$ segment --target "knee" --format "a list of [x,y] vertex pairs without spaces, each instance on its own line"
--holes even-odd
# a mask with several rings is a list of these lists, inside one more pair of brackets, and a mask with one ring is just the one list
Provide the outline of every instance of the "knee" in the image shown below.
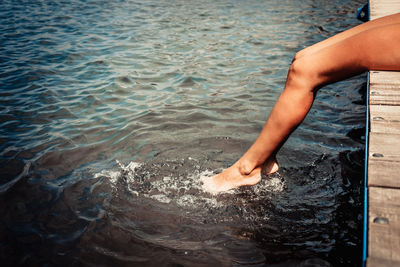
[[308,54],[307,50],[311,48],[310,47],[306,47],[308,48],[305,48],[299,51],[297,51],[292,60],[292,63],[297,60]]
[[293,58],[288,73],[286,84],[286,88],[290,89],[289,88],[305,90],[313,90],[318,87],[319,73],[318,69],[315,69],[315,65],[312,61],[313,59],[308,56],[301,56],[298,52]]
[[303,56],[303,52],[304,50],[304,49],[297,52],[296,53],[292,59],[291,63],[295,62],[296,61]]

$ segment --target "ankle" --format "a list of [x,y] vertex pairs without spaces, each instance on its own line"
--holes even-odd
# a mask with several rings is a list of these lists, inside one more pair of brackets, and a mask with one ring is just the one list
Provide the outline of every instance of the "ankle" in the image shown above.
[[279,165],[275,156],[276,155],[272,155],[267,161],[266,160],[262,166],[262,170],[261,171],[263,175],[266,175],[271,174],[278,171],[279,169]]
[[238,163],[238,168],[239,172],[243,175],[248,175],[254,170],[255,166],[250,161],[246,160],[240,160]]

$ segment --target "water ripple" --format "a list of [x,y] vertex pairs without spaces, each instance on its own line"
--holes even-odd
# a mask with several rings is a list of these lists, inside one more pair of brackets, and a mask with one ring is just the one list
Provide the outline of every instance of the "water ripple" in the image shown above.
[[[8,265],[98,265],[135,264],[154,265],[167,264],[208,266],[212,263],[224,266],[279,263],[299,264],[317,258],[315,262],[344,266],[357,265],[359,237],[350,233],[357,230],[359,186],[355,178],[361,173],[349,173],[348,167],[360,162],[359,156],[346,157],[363,147],[364,109],[358,89],[363,87],[364,77],[357,77],[321,90],[309,115],[281,151],[282,172],[256,187],[213,198],[201,191],[198,176],[218,171],[234,162],[251,145],[283,87],[291,58],[299,49],[358,23],[354,18],[357,1],[290,2],[274,1],[165,1],[105,0],[85,1],[1,1],[0,50],[0,181],[1,213],[0,234],[4,237],[0,243],[0,258]],[[129,161],[142,163],[134,173],[127,170]],[[345,207],[354,211],[352,215],[344,214]],[[318,162],[321,154],[330,155]],[[356,253],[344,253],[340,247]],[[339,165],[344,169],[341,175]]]

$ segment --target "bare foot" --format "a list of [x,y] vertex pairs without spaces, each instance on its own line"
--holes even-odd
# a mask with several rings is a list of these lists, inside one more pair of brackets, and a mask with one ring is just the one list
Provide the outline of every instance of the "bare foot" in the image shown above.
[[243,186],[254,185],[261,181],[261,171],[263,175],[271,174],[279,170],[279,166],[275,158],[270,159],[272,160],[267,160],[263,165],[255,168],[250,171],[246,170],[242,162],[239,161],[230,167],[226,169],[221,173],[212,177],[202,177],[203,187],[204,190],[214,194]]

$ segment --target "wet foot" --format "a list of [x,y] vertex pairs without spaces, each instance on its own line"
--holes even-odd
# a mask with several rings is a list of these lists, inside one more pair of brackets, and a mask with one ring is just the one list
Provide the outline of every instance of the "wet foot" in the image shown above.
[[260,166],[255,168],[249,172],[245,171],[245,168],[238,162],[226,169],[221,173],[212,177],[202,177],[203,187],[204,190],[214,194],[243,186],[255,185],[261,181],[261,173],[264,175],[270,174],[279,170],[279,166],[275,158],[264,163],[262,167]]

